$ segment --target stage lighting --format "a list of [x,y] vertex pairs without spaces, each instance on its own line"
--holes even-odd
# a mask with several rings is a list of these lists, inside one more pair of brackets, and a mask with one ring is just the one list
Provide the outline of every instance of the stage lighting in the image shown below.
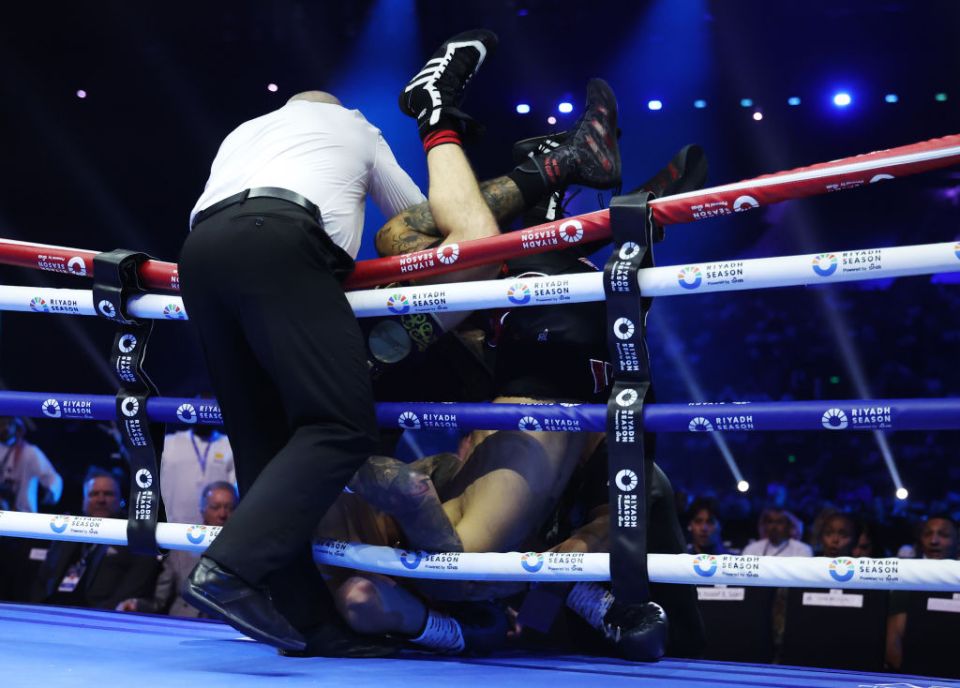
[[552,125],[556,125],[557,121],[556,117],[550,115],[547,119],[548,124]]
[[662,101],[658,100],[650,100],[647,104],[648,109],[652,111],[658,111],[662,109],[663,105]]
[[737,484],[738,491],[743,492],[747,492],[750,487],[749,483],[745,480],[740,480]]
[[947,93],[943,92],[940,92],[935,95],[935,100],[938,102],[945,102],[949,99]]
[[273,83],[269,83],[267,86],[267,90],[272,93],[276,93],[278,91],[278,87],[277,84]]
[[740,105],[744,108],[748,108],[753,106],[753,100],[749,98],[744,98],[740,100]]
[[884,99],[886,103],[897,103],[899,99],[897,94],[890,93],[885,95]]
[[761,121],[763,118],[763,113],[759,111],[755,111],[752,116],[753,120],[757,121]]
[[901,487],[896,490],[896,498],[900,500],[906,500],[909,495],[908,489]]
[[706,108],[707,104],[708,103],[704,100],[702,99],[698,99],[693,102],[695,108],[700,109]]
[[788,98],[787,103],[791,106],[798,106],[801,104],[801,100],[798,96],[795,96]]
[[572,103],[564,101],[558,104],[558,110],[560,113],[567,114],[573,112],[573,107]]
[[845,92],[839,92],[834,95],[832,100],[834,104],[839,107],[845,107],[850,105],[852,101],[850,94]]
[[531,110],[530,104],[524,103],[520,103],[516,105],[516,112],[519,114],[528,114]]
[[76,91],[76,97],[80,99],[84,99],[87,97],[87,93],[84,89],[80,89]]

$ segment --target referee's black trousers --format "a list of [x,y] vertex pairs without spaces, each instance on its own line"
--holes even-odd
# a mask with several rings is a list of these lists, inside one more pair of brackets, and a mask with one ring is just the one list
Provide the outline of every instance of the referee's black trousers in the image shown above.
[[330,240],[318,223],[299,207],[277,199],[255,198],[226,208],[199,222],[184,244],[179,263],[182,294],[190,320],[199,331],[206,361],[233,450],[241,499],[238,509],[205,554],[252,585],[268,585],[276,606],[299,630],[308,629],[334,612],[329,594],[312,560],[310,545],[314,528],[364,460],[374,452],[377,434],[370,380],[361,333],[339,282],[352,268],[353,260]]

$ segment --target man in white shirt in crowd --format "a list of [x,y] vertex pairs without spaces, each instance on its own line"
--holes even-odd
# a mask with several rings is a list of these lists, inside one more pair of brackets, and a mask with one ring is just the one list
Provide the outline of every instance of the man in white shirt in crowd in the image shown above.
[[35,445],[25,440],[26,429],[22,419],[15,417],[0,417],[0,504],[11,510],[36,513],[41,502],[45,505],[52,505],[59,502],[63,489],[63,480],[44,453]]
[[813,552],[810,546],[790,536],[793,525],[789,514],[786,510],[775,507],[767,507],[761,514],[759,522],[759,532],[761,539],[749,543],[743,550],[742,555],[762,556],[813,557]]
[[[183,247],[179,264],[182,294],[191,320],[198,329],[213,385],[233,448],[241,502],[232,518],[201,559],[183,588],[186,601],[286,653],[334,656],[368,656],[385,652],[381,647],[361,641],[339,617],[311,557],[312,530],[358,468],[376,450],[377,430],[364,342],[340,282],[351,272],[361,240],[365,198],[369,194],[388,218],[425,199],[420,191],[398,164],[382,136],[358,111],[347,109],[331,94],[314,91],[294,95],[283,108],[240,125],[224,140],[213,163],[207,185],[191,215],[192,230]],[[471,31],[458,35],[443,45],[401,94],[401,109],[417,119],[430,174],[429,202],[445,243],[492,236],[500,233],[459,143],[473,123],[460,109],[464,88],[497,40],[490,31]]]
[[236,483],[233,455],[228,438],[213,426],[205,425],[196,425],[188,429],[165,435],[160,470],[161,493],[168,522],[181,523],[196,523],[197,505],[206,486],[215,482]]

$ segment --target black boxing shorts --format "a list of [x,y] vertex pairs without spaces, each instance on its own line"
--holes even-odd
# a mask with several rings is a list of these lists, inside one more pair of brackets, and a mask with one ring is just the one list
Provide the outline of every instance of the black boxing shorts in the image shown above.
[[[496,396],[513,396],[581,403],[606,403],[612,369],[607,362],[606,321],[605,303],[593,302],[511,309],[499,318],[495,343],[494,387]],[[597,271],[596,267],[576,255],[565,251],[535,255],[506,263],[508,277],[556,276]]]

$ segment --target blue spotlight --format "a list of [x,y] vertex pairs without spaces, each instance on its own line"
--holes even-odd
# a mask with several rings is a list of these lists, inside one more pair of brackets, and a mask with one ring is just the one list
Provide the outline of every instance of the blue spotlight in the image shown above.
[[558,108],[557,108],[560,113],[567,114],[572,112],[573,108],[572,103],[564,101],[558,104]]
[[524,103],[520,103],[516,105],[516,112],[519,114],[528,114],[531,110],[530,104]]
[[801,104],[801,100],[798,96],[795,96],[788,98],[787,103],[791,106],[798,106]]
[[707,104],[706,100],[700,99],[696,99],[693,104],[695,108],[700,109],[706,108]]
[[897,94],[890,93],[885,95],[884,99],[886,103],[897,103],[899,99]]
[[845,92],[837,92],[833,97],[833,102],[835,106],[842,107],[846,107],[850,105],[852,101],[850,94]]
[[647,104],[648,109],[654,111],[658,111],[662,109],[663,105],[662,101],[658,100],[650,100]]
[[753,106],[753,100],[749,98],[744,98],[740,100],[740,103],[741,107],[748,108]]

